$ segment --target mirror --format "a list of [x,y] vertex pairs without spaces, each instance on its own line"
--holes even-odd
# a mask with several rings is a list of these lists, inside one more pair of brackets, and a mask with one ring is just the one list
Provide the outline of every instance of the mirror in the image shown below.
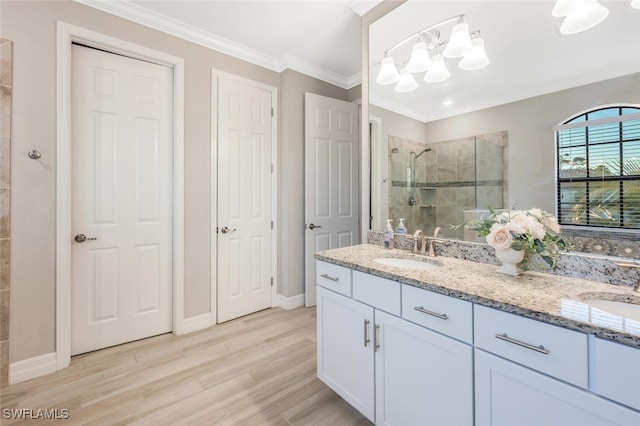
[[[455,215],[436,214],[458,204],[451,202],[451,188],[459,184],[459,179],[439,180],[421,179],[420,170],[412,171],[411,158],[426,149],[432,149],[414,161],[437,171],[440,163],[437,153],[453,149],[445,147],[467,140],[470,145],[486,135],[504,135],[502,162],[492,165],[503,174],[503,205],[498,207],[525,209],[539,207],[551,213],[556,211],[555,154],[555,126],[582,112],[605,105],[617,104],[640,105],[640,10],[632,9],[629,1],[602,1],[611,13],[601,24],[579,34],[563,35],[558,31],[563,19],[550,15],[555,2],[489,1],[407,1],[369,26],[369,106],[371,145],[371,229],[380,230],[388,217],[398,224],[399,204],[408,204],[412,195],[417,201],[406,213],[409,234],[419,228],[428,232],[436,227],[446,228],[464,222],[464,213],[457,210]],[[487,67],[474,71],[460,70],[455,59],[444,59],[451,75],[448,80],[438,83],[424,83],[424,73],[413,74],[419,87],[410,93],[396,93],[393,85],[377,85],[376,80],[384,54],[390,47],[429,26],[462,13],[470,31],[480,30],[490,62]],[[410,41],[392,51],[398,71],[409,57],[414,41]],[[435,189],[418,189],[419,200],[405,184],[412,181],[419,188],[437,182]],[[461,207],[466,210],[487,209],[486,200]],[[400,185],[404,182],[405,197],[394,196],[393,181]],[[398,140],[412,145],[402,159]],[[439,199],[449,199],[449,206],[428,201]],[[476,168],[483,154],[476,151],[474,161]],[[578,235],[583,232],[565,228],[565,233]],[[446,237],[466,238],[450,232]],[[447,30],[442,29],[442,38],[448,38]],[[449,195],[441,194],[449,188]],[[445,223],[455,218],[456,223]]]

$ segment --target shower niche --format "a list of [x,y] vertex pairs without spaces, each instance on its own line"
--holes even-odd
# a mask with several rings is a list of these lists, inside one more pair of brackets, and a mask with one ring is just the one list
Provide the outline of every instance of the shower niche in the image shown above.
[[451,229],[451,225],[457,225],[485,213],[488,208],[502,208],[507,205],[507,148],[508,136],[506,131],[432,143],[414,141],[390,135],[388,143],[389,172],[388,187],[389,201],[388,218],[393,219],[394,228],[400,218],[404,218],[410,234],[421,228],[427,235],[432,235],[436,227],[442,228],[440,235],[444,237],[461,239],[465,237],[463,227],[456,230]]

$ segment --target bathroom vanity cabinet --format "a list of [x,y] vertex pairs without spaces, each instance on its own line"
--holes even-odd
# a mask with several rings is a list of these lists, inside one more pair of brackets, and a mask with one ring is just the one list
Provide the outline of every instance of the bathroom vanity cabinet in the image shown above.
[[640,425],[640,349],[593,337],[587,334],[528,318],[331,263],[317,260],[318,377],[370,420],[379,425],[539,425],[562,424],[598,425],[603,424]]
[[[352,295],[340,294],[322,287],[317,288],[318,342],[318,377],[370,420],[380,425],[412,425],[416,424],[473,425],[473,359],[471,346],[401,318],[401,293],[405,288],[397,282],[353,271]],[[329,287],[344,286],[345,282],[333,281],[338,275],[330,275],[323,266],[323,261],[317,264],[318,276],[329,275]]]
[[588,335],[479,305],[474,305],[475,382],[476,425],[549,425],[553,424],[600,425],[616,424],[623,425],[640,424],[640,414],[600,397],[589,391]]

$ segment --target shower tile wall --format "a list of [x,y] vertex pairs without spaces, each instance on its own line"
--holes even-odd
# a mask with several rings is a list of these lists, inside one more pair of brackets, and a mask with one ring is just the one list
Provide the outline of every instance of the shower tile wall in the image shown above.
[[12,42],[5,39],[0,39],[0,386],[8,386],[9,346],[9,323],[10,269],[10,181],[11,127],[12,81]]
[[[407,177],[412,175],[410,170],[411,160],[411,152],[419,153],[428,148],[426,144],[401,138],[389,136],[389,168],[390,172],[389,187],[389,215],[388,219],[392,219],[394,230],[399,222],[399,218],[404,218],[408,230],[411,234],[417,229],[427,230],[429,225],[433,224],[430,229],[435,229],[435,192],[431,189],[427,189],[427,182],[433,182],[436,178],[436,161],[433,151],[424,153],[416,161],[415,182],[409,182]],[[415,205],[410,205],[411,196],[415,201]]]
[[477,207],[483,209],[490,207],[495,208],[506,207],[508,183],[508,163],[505,159],[508,140],[507,131],[483,135],[476,136],[477,168]]
[[[389,165],[390,172],[389,193],[389,215],[395,229],[399,218],[404,218],[410,233],[422,228],[426,235],[432,235],[436,227],[441,227],[441,236],[463,239],[464,228],[452,230],[451,225],[462,224],[465,220],[464,211],[470,209],[491,207],[500,208],[506,188],[503,184],[506,174],[506,168],[503,163],[503,152],[506,146],[507,132],[498,133],[428,144],[392,136],[389,137]],[[415,160],[415,183],[408,179],[407,172],[411,165],[411,152],[420,153],[425,149],[431,149]],[[409,201],[412,196],[416,200],[416,204],[412,206]]]

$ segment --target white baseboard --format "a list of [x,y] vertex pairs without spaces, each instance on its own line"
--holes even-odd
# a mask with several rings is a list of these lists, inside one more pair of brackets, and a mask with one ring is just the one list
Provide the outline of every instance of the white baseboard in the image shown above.
[[215,320],[210,312],[203,314],[188,318],[183,319],[182,334],[184,334],[200,330],[205,329],[215,324]]
[[10,364],[8,375],[9,384],[14,384],[55,372],[57,369],[57,356],[55,352],[38,356]]
[[282,295],[278,295],[278,304],[282,309],[289,310],[305,306],[304,305],[304,293],[298,295],[290,297],[286,297]]

